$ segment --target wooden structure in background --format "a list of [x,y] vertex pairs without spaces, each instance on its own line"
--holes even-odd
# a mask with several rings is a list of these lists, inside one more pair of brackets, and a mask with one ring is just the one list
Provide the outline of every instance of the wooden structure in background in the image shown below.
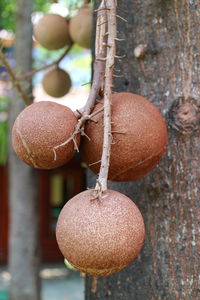
[[7,257],[7,244],[8,226],[8,181],[7,170],[5,167],[1,167],[0,165],[0,262],[5,262]]
[[[61,209],[66,202],[68,200],[76,194],[82,191],[84,187],[84,169],[80,167],[80,162],[76,159],[64,167],[53,170],[39,170],[39,195],[38,199],[39,203],[40,225],[40,240],[42,261],[49,262],[55,262],[62,261],[63,257],[58,248],[55,236],[55,229],[57,218]],[[8,173],[6,167],[0,167],[0,264],[7,262],[8,246],[8,228],[9,224],[8,219]]]

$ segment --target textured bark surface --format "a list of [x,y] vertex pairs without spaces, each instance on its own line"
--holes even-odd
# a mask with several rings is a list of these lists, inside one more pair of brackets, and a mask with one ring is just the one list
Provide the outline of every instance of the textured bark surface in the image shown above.
[[[37,201],[36,194],[37,190],[36,183],[37,175],[34,169],[30,168],[18,159],[10,146],[9,157],[9,195],[10,201],[9,205],[10,219],[9,248],[9,270],[11,274],[10,293],[10,300],[40,300],[38,269],[38,238]],[[16,0],[17,11],[15,48],[16,70],[21,73],[25,73],[31,69],[32,65],[32,27],[31,22],[32,0]],[[15,91],[11,100],[9,119],[11,129],[14,121],[19,113],[24,107],[22,100]],[[23,86],[27,94],[31,94],[31,89],[25,84]]]
[[[127,91],[141,94],[154,103],[161,111],[168,124],[169,135],[167,152],[159,164],[151,173],[141,180],[128,183],[110,183],[109,187],[124,193],[133,199],[140,209],[145,219],[146,233],[145,244],[139,258],[121,272],[109,277],[100,278],[86,277],[86,300],[104,299],[121,300],[153,300],[164,299],[168,300],[193,299],[200,299],[199,275],[200,271],[200,240],[199,227],[200,223],[199,184],[200,177],[199,168],[199,109],[200,103],[199,76],[200,70],[199,66],[200,32],[199,20],[200,12],[200,4],[196,1],[182,0],[154,1],[128,0],[119,2],[119,14],[127,19],[128,24],[119,19],[119,38],[126,38],[125,42],[118,43],[118,55],[126,54],[126,57],[117,63],[116,69],[120,69],[125,78],[118,78],[115,82],[115,91]],[[138,58],[134,57],[134,49],[140,44],[145,45],[146,52],[143,57]],[[88,187],[94,186],[94,176],[90,173],[88,177]]]

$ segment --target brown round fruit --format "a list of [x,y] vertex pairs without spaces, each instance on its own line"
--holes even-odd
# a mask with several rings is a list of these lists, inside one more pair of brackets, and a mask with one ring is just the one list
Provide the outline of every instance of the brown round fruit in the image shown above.
[[75,16],[70,20],[69,29],[70,35],[73,42],[78,44],[80,46],[86,48],[91,48],[92,32],[92,9],[90,8],[81,8],[76,16]]
[[58,220],[56,231],[57,242],[62,253],[69,263],[82,272],[96,276],[106,276],[121,270],[128,265],[131,261],[135,259],[140,251],[144,241],[145,232],[143,218],[139,210],[130,198],[120,193],[113,190],[107,190],[101,199],[96,198],[95,190],[87,190],[77,195],[67,202],[62,210]]
[[[12,131],[12,141],[13,147],[18,157],[24,162],[32,167],[44,169],[52,169],[63,165],[71,159],[75,153],[73,140],[55,150],[54,147],[60,145],[69,139],[71,136],[77,123],[76,117],[70,109],[62,105],[52,102],[46,101],[42,101],[30,105],[21,112],[15,122]],[[80,142],[80,135],[77,138],[77,146]]]
[[[112,131],[113,143],[111,146],[111,152],[109,174],[108,179],[115,181],[128,181],[137,179],[142,177],[154,168],[162,156],[166,149],[167,137],[167,131],[165,123],[158,109],[149,101],[144,97],[130,93],[117,93],[112,95]],[[103,114],[101,113],[92,118],[99,123],[90,122],[90,120],[85,127],[85,133],[91,140],[84,137],[81,150],[83,159],[89,166],[94,173],[98,173],[99,171],[102,152],[103,134]],[[98,110],[102,104],[96,104],[95,110]]]
[[59,15],[55,14],[47,14],[41,18],[36,24],[34,27],[34,36],[37,41],[45,48],[49,50],[56,50],[64,47],[71,44],[71,41],[69,33],[69,29],[68,20],[65,18]]
[[47,72],[44,76],[42,81],[42,85],[46,93],[51,96],[57,98],[62,97],[68,93],[71,87],[71,79],[68,73],[63,70],[59,68],[55,68]]

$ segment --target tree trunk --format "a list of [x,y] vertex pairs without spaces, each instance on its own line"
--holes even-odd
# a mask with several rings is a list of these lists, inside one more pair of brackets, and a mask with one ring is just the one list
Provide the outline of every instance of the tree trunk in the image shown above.
[[[199,107],[200,103],[199,74],[200,28],[199,24],[200,6],[197,2],[186,0],[179,1],[175,0],[151,0],[147,1],[127,0],[119,3],[118,14],[127,19],[128,23],[118,19],[119,38],[124,38],[125,42],[118,42],[118,55],[127,55],[117,63],[116,69],[120,69],[125,78],[118,78],[115,82],[115,91],[126,91],[141,94],[150,100],[159,108],[167,122],[169,135],[167,152],[157,167],[143,179],[128,183],[110,183],[109,187],[121,191],[133,199],[140,209],[144,217],[146,229],[146,240],[142,251],[138,258],[124,270],[110,277],[99,278],[87,277],[86,282],[86,300],[106,299],[121,300],[153,300],[164,299],[168,300],[193,299],[200,299],[199,275],[200,271],[199,257],[200,247],[200,238],[198,228],[200,224],[200,209],[198,183],[200,178],[198,162],[199,150]],[[134,49],[139,45],[144,45],[145,53],[137,59],[134,54]],[[89,187],[93,186],[94,178],[90,173],[89,178]]]
[[[26,165],[18,159],[10,146],[9,157],[9,187],[10,209],[9,257],[9,269],[11,274],[10,293],[10,300],[40,300],[39,277],[38,234],[38,213],[37,182],[37,174],[35,170]],[[17,9],[16,24],[15,52],[16,72],[25,73],[32,69],[32,26],[31,22],[32,0],[16,0]],[[21,97],[15,91],[10,106],[10,112],[9,116],[10,130],[11,131],[13,123],[20,112],[24,107]],[[31,94],[31,81],[28,88],[26,83],[23,88],[27,94]]]

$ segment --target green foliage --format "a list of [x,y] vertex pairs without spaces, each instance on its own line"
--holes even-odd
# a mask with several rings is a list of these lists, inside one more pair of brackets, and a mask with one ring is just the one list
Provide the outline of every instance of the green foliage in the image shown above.
[[0,1],[0,30],[3,29],[12,30],[14,26],[13,27],[14,23],[15,3],[11,0],[3,0],[5,1]]
[[68,8],[70,12],[72,12],[77,9],[81,7],[83,3],[83,1],[81,0],[60,0],[59,3],[63,6],[67,7]]
[[33,11],[41,11],[46,12],[49,8],[50,1],[48,0],[35,0],[33,6]]
[[89,55],[85,56],[81,56],[76,58],[76,60],[73,60],[73,67],[76,67],[78,69],[83,69],[89,72],[89,71],[91,67],[92,59],[93,58]]
[[[4,1],[0,1],[0,30],[3,29],[14,31],[15,31],[15,21],[16,5],[16,1],[10,0],[2,0]],[[33,11],[42,11],[46,12],[48,10],[50,1],[48,0],[35,0],[34,3],[33,7]]]
[[[3,29],[10,30],[14,32],[15,32],[15,23],[16,5],[16,1],[12,0],[0,0],[0,30]],[[74,11],[82,6],[84,1],[82,0],[59,0],[58,3],[63,6],[69,9],[69,15],[74,14]],[[47,12],[50,10],[50,6],[53,2],[50,0],[34,0],[33,3],[33,11]],[[93,2],[92,0],[91,3]]]
[[7,160],[8,150],[8,127],[7,114],[8,100],[7,98],[1,97],[0,100],[0,165],[1,165],[5,164]]
[[7,121],[3,121],[5,122],[0,122],[0,165],[4,165],[5,164],[7,160],[8,150],[8,125]]

